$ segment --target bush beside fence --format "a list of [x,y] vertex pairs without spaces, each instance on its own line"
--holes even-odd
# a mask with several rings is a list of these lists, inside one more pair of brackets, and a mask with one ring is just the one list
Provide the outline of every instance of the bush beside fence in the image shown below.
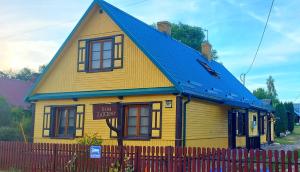
[[270,171],[274,171],[278,172],[282,171],[299,172],[298,151],[273,151],[237,149],[192,148],[170,147],[152,147],[126,146],[122,147],[112,146],[102,146],[102,158],[98,159],[89,159],[89,147],[75,144],[58,144],[36,143],[35,144],[18,142],[0,142],[0,170],[17,169],[21,171],[28,171],[33,172],[37,171],[50,172],[73,171],[80,172],[87,171],[91,172],[95,171],[109,171],[111,165],[118,161],[120,156],[121,151],[127,161],[122,164],[122,170],[129,166],[138,172],[148,172],[152,171],[173,172],[192,171],[190,172],[230,171],[237,172]]

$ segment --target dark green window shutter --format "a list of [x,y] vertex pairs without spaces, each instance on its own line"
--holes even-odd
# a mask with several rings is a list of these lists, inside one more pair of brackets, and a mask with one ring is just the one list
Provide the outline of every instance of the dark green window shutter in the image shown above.
[[80,72],[85,72],[86,70],[86,64],[87,48],[87,44],[86,42],[88,41],[84,40],[79,40],[78,43],[78,52],[77,67],[77,71]]
[[51,107],[47,106],[44,107],[43,121],[42,136],[43,137],[50,137],[51,120]]
[[76,125],[75,137],[83,137],[84,133],[84,127],[85,111],[85,106],[83,105],[77,105],[76,108],[76,120],[75,127]]
[[157,139],[161,138],[162,132],[162,102],[153,102],[152,105],[152,115],[150,120],[152,121],[151,130],[150,134],[152,139]]
[[124,51],[124,35],[115,35],[114,38],[114,51],[113,49],[114,53],[113,52],[114,56],[114,60],[113,67],[114,69],[118,69],[123,68]]

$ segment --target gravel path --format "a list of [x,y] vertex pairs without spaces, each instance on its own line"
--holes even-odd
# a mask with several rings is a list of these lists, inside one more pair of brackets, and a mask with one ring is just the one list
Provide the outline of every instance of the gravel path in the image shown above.
[[266,145],[262,146],[262,149],[267,150],[282,150],[286,151],[291,150],[289,151],[298,150],[300,149],[300,140],[299,140],[294,144],[288,145],[276,143],[274,143],[270,145]]

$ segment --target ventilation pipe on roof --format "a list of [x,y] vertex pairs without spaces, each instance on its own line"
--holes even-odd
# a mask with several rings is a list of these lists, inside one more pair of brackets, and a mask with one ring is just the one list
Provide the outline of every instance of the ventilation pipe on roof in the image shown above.
[[159,21],[161,22],[157,22],[157,28],[159,31],[164,33],[168,35],[171,35],[171,23],[167,21]]
[[204,55],[209,61],[212,60],[212,56],[211,51],[212,47],[210,43],[208,41],[204,41],[201,45],[201,51],[202,55]]

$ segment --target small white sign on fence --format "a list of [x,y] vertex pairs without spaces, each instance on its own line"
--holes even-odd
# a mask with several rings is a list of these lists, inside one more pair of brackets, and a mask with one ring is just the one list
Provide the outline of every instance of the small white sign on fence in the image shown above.
[[91,146],[90,149],[90,158],[97,159],[101,158],[101,146]]

